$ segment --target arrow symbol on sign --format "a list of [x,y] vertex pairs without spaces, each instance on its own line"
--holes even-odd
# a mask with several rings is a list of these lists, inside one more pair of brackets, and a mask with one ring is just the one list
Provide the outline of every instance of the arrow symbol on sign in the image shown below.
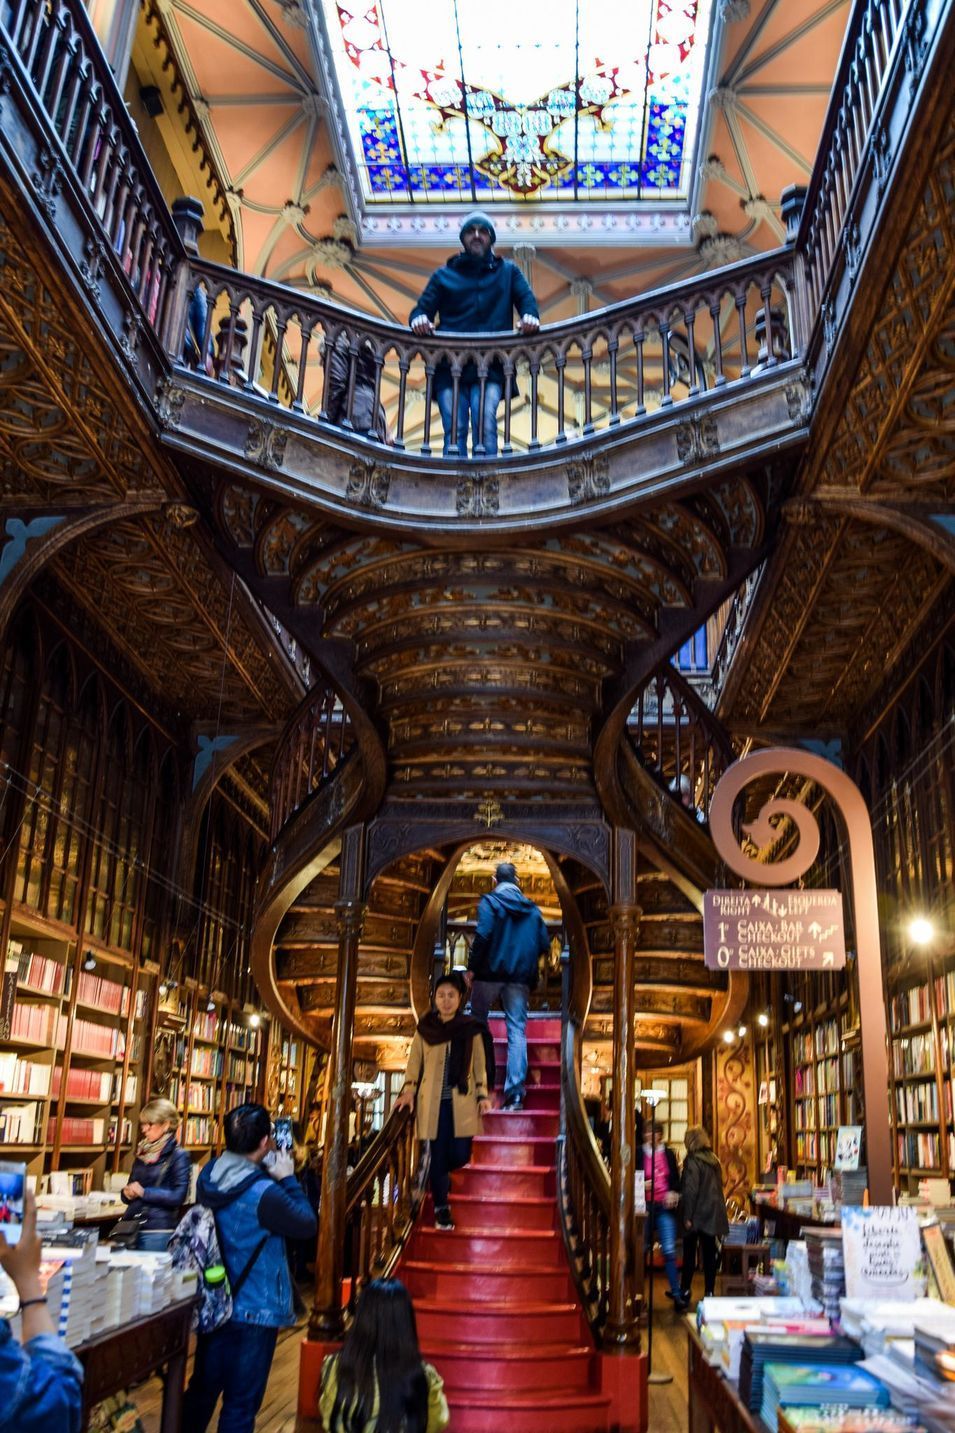
[[834,952],[828,951],[823,952],[823,966],[834,966]]
[[820,925],[814,921],[809,925],[808,930],[809,934],[816,940],[823,933]]

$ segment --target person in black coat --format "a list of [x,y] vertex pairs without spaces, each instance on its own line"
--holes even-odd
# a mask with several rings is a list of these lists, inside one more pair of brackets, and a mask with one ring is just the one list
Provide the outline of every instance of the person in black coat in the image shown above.
[[179,1121],[178,1110],[169,1100],[157,1099],[147,1104],[141,1112],[139,1121],[142,1135],[128,1184],[122,1189],[120,1197],[128,1207],[128,1218],[144,1214],[143,1228],[147,1230],[173,1229],[179,1221],[181,1207],[188,1194],[191,1171],[191,1162],[187,1152],[178,1145],[175,1136]]
[[680,1216],[683,1233],[682,1291],[684,1300],[689,1303],[698,1247],[702,1250],[705,1297],[714,1294],[718,1262],[718,1241],[726,1237],[729,1228],[720,1162],[712,1150],[708,1134],[702,1126],[693,1126],[686,1131],[685,1144],[687,1153],[683,1168],[680,1208]]
[[[512,261],[501,259],[492,252],[497,233],[487,215],[477,210],[466,218],[460,232],[463,253],[455,255],[431,277],[409,320],[413,332],[421,336],[433,334],[437,317],[441,333],[500,333],[512,331],[515,310],[521,334],[536,333],[540,325],[538,304],[522,272]],[[449,361],[442,360],[435,371],[434,392],[444,427],[444,455],[466,456],[469,422],[475,452],[482,443],[485,457],[497,454],[497,409],[504,392],[504,367],[498,359],[489,364],[483,388],[483,428],[482,423],[482,382],[475,362],[465,364],[458,387],[456,448],[452,448],[454,381]]]
[[346,419],[354,431],[383,442],[387,442],[387,423],[384,407],[380,401],[375,401],[376,377],[376,363],[371,344],[366,340],[360,344],[354,359],[355,371],[352,387],[351,406],[349,412],[349,385],[351,381],[352,356],[348,339],[341,334],[325,355],[326,377],[323,407],[329,422],[341,426]]

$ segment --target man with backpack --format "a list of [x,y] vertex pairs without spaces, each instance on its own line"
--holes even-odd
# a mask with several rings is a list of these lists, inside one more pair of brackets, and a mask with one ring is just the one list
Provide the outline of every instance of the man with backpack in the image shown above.
[[[201,1169],[196,1201],[213,1215],[220,1256],[231,1295],[231,1317],[204,1333],[202,1310],[193,1375],[185,1396],[182,1427],[192,1433],[204,1433],[212,1418],[220,1393],[224,1401],[218,1427],[219,1433],[252,1433],[257,1412],[264,1398],[279,1328],[294,1325],[292,1293],[285,1240],[315,1239],[318,1221],[294,1175],[294,1155],[275,1150],[270,1117],[264,1106],[249,1103],[238,1106],[224,1117],[226,1151]],[[204,1272],[207,1284],[222,1278],[222,1270],[207,1267]]]
[[507,1060],[503,1106],[504,1110],[519,1111],[523,1108],[527,1070],[526,1029],[530,992],[537,986],[539,959],[550,948],[550,938],[539,907],[521,892],[515,866],[510,862],[501,862],[495,868],[495,889],[481,897],[478,905],[476,933],[471,946],[468,967],[472,980],[471,1015],[485,1023],[492,1005],[499,1000],[504,1012],[507,1036]]

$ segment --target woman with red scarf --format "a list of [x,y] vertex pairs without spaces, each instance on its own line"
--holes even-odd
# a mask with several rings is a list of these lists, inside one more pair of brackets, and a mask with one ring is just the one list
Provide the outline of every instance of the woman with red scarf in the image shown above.
[[454,972],[439,979],[433,995],[434,1007],[419,1023],[410,1050],[403,1088],[395,1108],[417,1109],[418,1138],[430,1140],[430,1183],[434,1206],[435,1228],[449,1230],[454,1228],[449,1202],[451,1172],[470,1162],[472,1137],[481,1131],[481,1117],[491,1106],[488,1092],[489,1072],[493,1072],[493,1046],[486,1024],[460,1013],[467,989],[462,976]]

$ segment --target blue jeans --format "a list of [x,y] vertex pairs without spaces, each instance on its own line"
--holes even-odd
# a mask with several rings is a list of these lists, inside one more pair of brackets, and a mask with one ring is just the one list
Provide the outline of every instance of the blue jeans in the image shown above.
[[[459,382],[457,411],[457,447],[452,447],[453,380],[449,373],[441,373],[435,379],[434,394],[441,416],[444,433],[444,456],[451,456],[455,453],[466,458],[468,454],[467,442],[469,422],[474,446],[479,429],[481,384],[479,380]],[[484,387],[484,419],[483,442],[485,456],[495,456],[497,452],[497,410],[503,394],[503,386],[498,382],[487,378]]]
[[526,1028],[530,993],[528,985],[509,982],[474,980],[471,994],[471,1014],[475,1018],[486,1022],[491,1006],[499,1000],[504,1013],[507,1035],[507,1059],[504,1094],[505,1102],[524,1099],[527,1071],[527,1051]]
[[213,1332],[198,1337],[193,1374],[184,1398],[182,1427],[190,1433],[204,1433],[213,1416],[220,1392],[224,1398],[218,1425],[218,1433],[253,1433],[257,1414],[265,1395],[278,1332],[276,1327],[248,1324],[230,1320]]
[[677,1222],[675,1213],[655,1204],[651,1208],[647,1226],[647,1238],[648,1248],[652,1251],[653,1242],[655,1238],[659,1240],[663,1252],[665,1269],[670,1290],[676,1298],[680,1298],[682,1293],[675,1256],[676,1247]]

